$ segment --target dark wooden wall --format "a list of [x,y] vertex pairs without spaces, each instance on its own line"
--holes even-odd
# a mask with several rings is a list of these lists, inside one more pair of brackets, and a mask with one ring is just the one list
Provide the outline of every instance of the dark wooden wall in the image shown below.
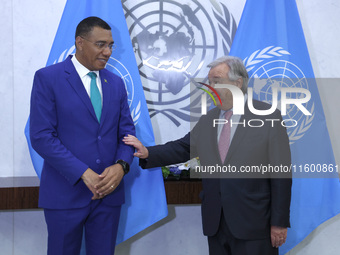
[[[0,210],[30,209],[34,209],[38,208],[38,202],[39,186],[33,187],[10,187],[0,188]],[[201,203],[199,198],[199,194],[202,189],[202,185],[201,181],[197,180],[189,180],[187,181],[165,181],[165,188],[167,200],[167,204],[197,204]]]

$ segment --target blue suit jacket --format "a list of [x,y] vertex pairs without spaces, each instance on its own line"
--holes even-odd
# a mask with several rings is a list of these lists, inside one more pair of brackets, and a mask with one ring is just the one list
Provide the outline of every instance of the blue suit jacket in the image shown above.
[[[134,125],[130,114],[125,87],[121,79],[106,69],[100,70],[103,96],[103,106],[100,124],[97,119],[89,97],[79,76],[69,56],[65,61],[39,70],[35,74],[31,98],[30,127],[30,135],[32,146],[44,159],[44,163],[41,178],[39,200],[39,207],[56,209],[79,208],[86,206],[91,201],[92,193],[80,178],[87,168],[90,168],[99,174],[107,167],[114,164],[117,159],[121,159],[129,163],[132,161],[134,149],[130,146],[125,145],[121,139],[128,134],[135,135]],[[123,180],[115,191],[103,199],[107,205],[121,205],[124,201],[124,185]]]

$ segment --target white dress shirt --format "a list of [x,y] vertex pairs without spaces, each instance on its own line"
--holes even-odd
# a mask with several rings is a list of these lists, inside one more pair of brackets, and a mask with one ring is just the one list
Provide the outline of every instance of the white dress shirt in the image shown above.
[[[92,72],[80,63],[77,59],[75,55],[72,56],[71,60],[78,74],[81,79],[83,84],[86,91],[90,98],[90,91],[91,81],[91,77],[87,74],[90,72]],[[96,81],[97,85],[102,98],[102,103],[103,101],[102,88],[101,80],[99,75],[99,71],[92,71],[93,72],[97,74]]]

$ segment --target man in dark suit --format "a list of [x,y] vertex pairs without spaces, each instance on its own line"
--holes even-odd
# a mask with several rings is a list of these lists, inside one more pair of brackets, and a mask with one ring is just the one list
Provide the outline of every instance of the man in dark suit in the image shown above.
[[96,17],[89,17],[80,22],[77,27],[75,37],[76,52],[74,56],[70,56],[63,62],[38,70],[35,74],[31,98],[30,123],[30,136],[33,148],[44,158],[40,187],[39,204],[44,210],[48,231],[48,254],[65,255],[79,255],[84,228],[85,229],[86,249],[88,255],[107,254],[114,254],[116,238],[121,206],[124,202],[124,188],[123,177],[129,170],[129,166],[133,157],[133,147],[125,144],[121,141],[123,137],[129,134],[136,134],[127,101],[127,95],[123,81],[118,77],[104,68],[111,55],[114,44],[110,26],[104,21]]
[[[202,179],[203,189],[201,194],[202,202],[202,210],[203,232],[208,237],[209,251],[211,255],[229,254],[236,255],[255,255],[278,254],[278,247],[285,242],[287,235],[287,229],[290,225],[291,174],[287,173],[276,175],[272,173],[267,175],[244,173],[252,167],[289,167],[291,163],[289,140],[285,129],[281,124],[282,117],[278,109],[266,116],[259,116],[251,113],[246,103],[244,115],[233,115],[233,97],[230,90],[218,87],[217,91],[221,99],[222,105],[216,96],[217,107],[201,117],[199,121],[190,133],[178,140],[161,145],[146,148],[133,136],[124,137],[124,141],[138,150],[134,155],[140,158],[140,164],[145,168],[167,165],[183,162],[198,156],[202,167],[213,166],[228,166],[237,171],[217,174],[209,174]],[[213,88],[217,84],[228,84],[236,86],[246,93],[248,81],[248,75],[242,61],[235,57],[227,56],[218,59],[209,65],[210,71],[208,76],[210,84]],[[270,105],[254,100],[253,105],[258,110],[269,110]],[[213,125],[215,119],[223,119],[227,116],[228,125]]]

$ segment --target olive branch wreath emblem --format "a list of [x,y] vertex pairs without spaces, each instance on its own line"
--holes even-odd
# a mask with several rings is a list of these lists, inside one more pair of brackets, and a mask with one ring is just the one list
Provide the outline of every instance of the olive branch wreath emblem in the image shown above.
[[[243,60],[245,66],[248,72],[255,68],[255,66],[259,65],[264,61],[276,57],[280,57],[284,55],[292,55],[281,47],[270,46],[261,50],[257,50]],[[287,131],[290,141],[291,145],[304,136],[304,135],[312,125],[312,122],[315,116],[315,104],[313,103],[310,111],[311,115],[307,116],[302,120],[301,124],[294,127],[289,127]]]
[[235,35],[237,28],[237,24],[234,18],[225,5],[221,3],[222,8],[221,9],[217,2],[212,2],[214,15],[218,23],[218,27],[221,34],[222,44],[224,54],[227,55],[229,54],[231,45]]

